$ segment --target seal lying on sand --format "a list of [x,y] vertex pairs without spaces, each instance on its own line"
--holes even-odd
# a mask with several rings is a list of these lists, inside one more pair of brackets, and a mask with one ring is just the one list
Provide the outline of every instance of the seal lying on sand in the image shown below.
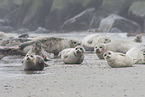
[[125,54],[133,58],[136,64],[137,63],[145,63],[145,45],[138,45],[140,46],[136,46],[132,48],[129,50],[127,50],[129,51]]
[[102,43],[98,44],[94,47],[94,51],[100,59],[103,59],[103,55],[105,51],[109,50],[114,52],[118,52],[126,54],[126,52],[130,49],[135,46],[141,45],[141,43],[139,42],[135,42],[138,40],[136,38],[132,40],[116,40],[109,43],[104,44]]
[[31,70],[44,70],[42,69],[46,66],[45,65],[43,58],[40,56],[38,55],[32,54],[30,55],[26,55],[22,62],[22,67],[23,65],[24,70],[28,71]]
[[93,34],[89,35],[84,38],[83,37],[82,44],[84,46],[85,50],[89,51],[93,51],[96,44],[103,43],[107,43],[111,42],[110,38],[107,37],[99,34]]
[[60,52],[58,56],[61,56],[61,60],[62,59],[64,63],[69,64],[79,64],[83,62],[84,58],[84,48],[81,46],[79,45],[74,48],[71,48],[65,49]]
[[24,47],[28,47],[28,46],[33,44],[33,43],[37,42],[37,41],[41,43],[42,47],[45,51],[49,53],[53,53],[54,55],[58,55],[60,51],[61,51],[66,48],[72,48],[76,46],[77,46],[78,41],[74,40],[67,39],[55,37],[39,37],[34,39],[32,40],[34,41],[23,43],[25,44],[20,45],[21,50],[22,49],[27,49]]
[[130,57],[124,54],[120,53],[116,53],[111,51],[108,51],[104,53],[104,57],[110,67],[114,68],[127,67],[131,67],[133,64],[133,59]]

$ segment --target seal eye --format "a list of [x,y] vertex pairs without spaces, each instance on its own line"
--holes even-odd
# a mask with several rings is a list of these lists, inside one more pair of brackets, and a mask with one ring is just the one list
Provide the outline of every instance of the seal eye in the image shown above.
[[105,41],[108,41],[108,39],[105,39]]
[[74,49],[77,50],[78,50],[78,48]]
[[104,56],[107,56],[107,54],[104,54]]
[[28,57],[28,55],[25,56]]
[[96,46],[95,48],[97,48]]
[[30,56],[33,57],[33,55]]
[[81,47],[80,50],[83,50]]
[[111,55],[110,51],[108,54]]
[[74,44],[77,44],[77,42],[74,42]]
[[102,48],[101,46],[100,48]]

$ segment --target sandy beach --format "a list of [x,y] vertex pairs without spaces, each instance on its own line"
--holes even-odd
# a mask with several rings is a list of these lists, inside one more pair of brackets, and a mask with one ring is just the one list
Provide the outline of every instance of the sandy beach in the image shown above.
[[29,74],[33,72],[25,72],[28,74],[19,77],[14,77],[2,79],[0,79],[0,97],[145,97],[145,91],[144,93],[145,87],[145,76],[144,78],[145,72],[145,66],[143,65],[134,65],[134,67],[124,68],[111,68],[107,65],[106,61],[97,59],[96,55],[94,54],[85,54],[85,59],[83,63],[79,65],[65,65],[60,59],[56,60],[55,60],[51,63],[50,64],[51,66],[44,69],[44,71],[48,73],[46,74]]
[[[0,69],[0,73],[4,76],[0,78],[0,97],[145,97],[145,64],[137,64],[132,67],[124,68],[110,68],[105,60],[99,60],[96,55],[92,52],[86,52],[85,54],[85,58],[82,64],[78,65],[73,64],[69,65],[64,64],[60,59],[52,59],[52,61],[49,61],[50,67],[45,68],[43,71],[26,72],[22,69],[20,61],[23,59],[21,58],[11,59],[8,57],[1,60]],[[19,65],[13,66],[12,61],[11,63],[12,60]],[[8,64],[6,65],[8,66],[3,66],[2,63]],[[15,75],[17,76],[10,76],[10,74]],[[9,76],[5,75],[9,73]],[[115,37],[116,39],[119,37]],[[5,60],[9,60],[8,62]],[[82,37],[84,36],[79,36]]]

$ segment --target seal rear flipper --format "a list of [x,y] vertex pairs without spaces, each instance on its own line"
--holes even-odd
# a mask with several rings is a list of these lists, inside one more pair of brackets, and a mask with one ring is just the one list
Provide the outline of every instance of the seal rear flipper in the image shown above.
[[141,61],[143,60],[141,59],[133,59],[133,61],[136,65],[137,64]]
[[44,62],[45,67],[51,66],[48,64],[48,63]]

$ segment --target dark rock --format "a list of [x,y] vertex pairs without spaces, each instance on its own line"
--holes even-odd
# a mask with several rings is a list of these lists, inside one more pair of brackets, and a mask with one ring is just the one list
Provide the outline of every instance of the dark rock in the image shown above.
[[25,33],[20,35],[19,34],[18,38],[29,38],[29,35]]
[[115,28],[116,29],[119,31],[124,32],[133,32],[133,33],[137,32],[141,30],[139,25],[135,22],[131,20],[129,20],[123,17],[113,14],[111,15],[110,15],[107,17],[101,20],[101,22],[99,27],[99,31],[105,32],[109,32]]
[[53,5],[51,9],[51,11],[46,21],[44,28],[46,28],[50,30],[60,30],[60,28],[63,24],[66,21],[71,18],[72,18],[86,9],[91,8],[99,9],[98,8],[100,7],[103,0],[54,0]]
[[89,25],[91,21],[95,11],[95,8],[89,8],[91,9],[87,9],[76,16],[64,22],[64,23],[61,28],[63,30],[71,31],[78,30],[87,30],[89,27]]
[[128,11],[129,7],[134,1],[139,1],[137,0],[103,0],[103,2],[101,6],[99,8],[94,15],[90,24],[90,28],[98,28],[101,20],[111,14],[117,14],[123,16],[124,16],[128,15]]

